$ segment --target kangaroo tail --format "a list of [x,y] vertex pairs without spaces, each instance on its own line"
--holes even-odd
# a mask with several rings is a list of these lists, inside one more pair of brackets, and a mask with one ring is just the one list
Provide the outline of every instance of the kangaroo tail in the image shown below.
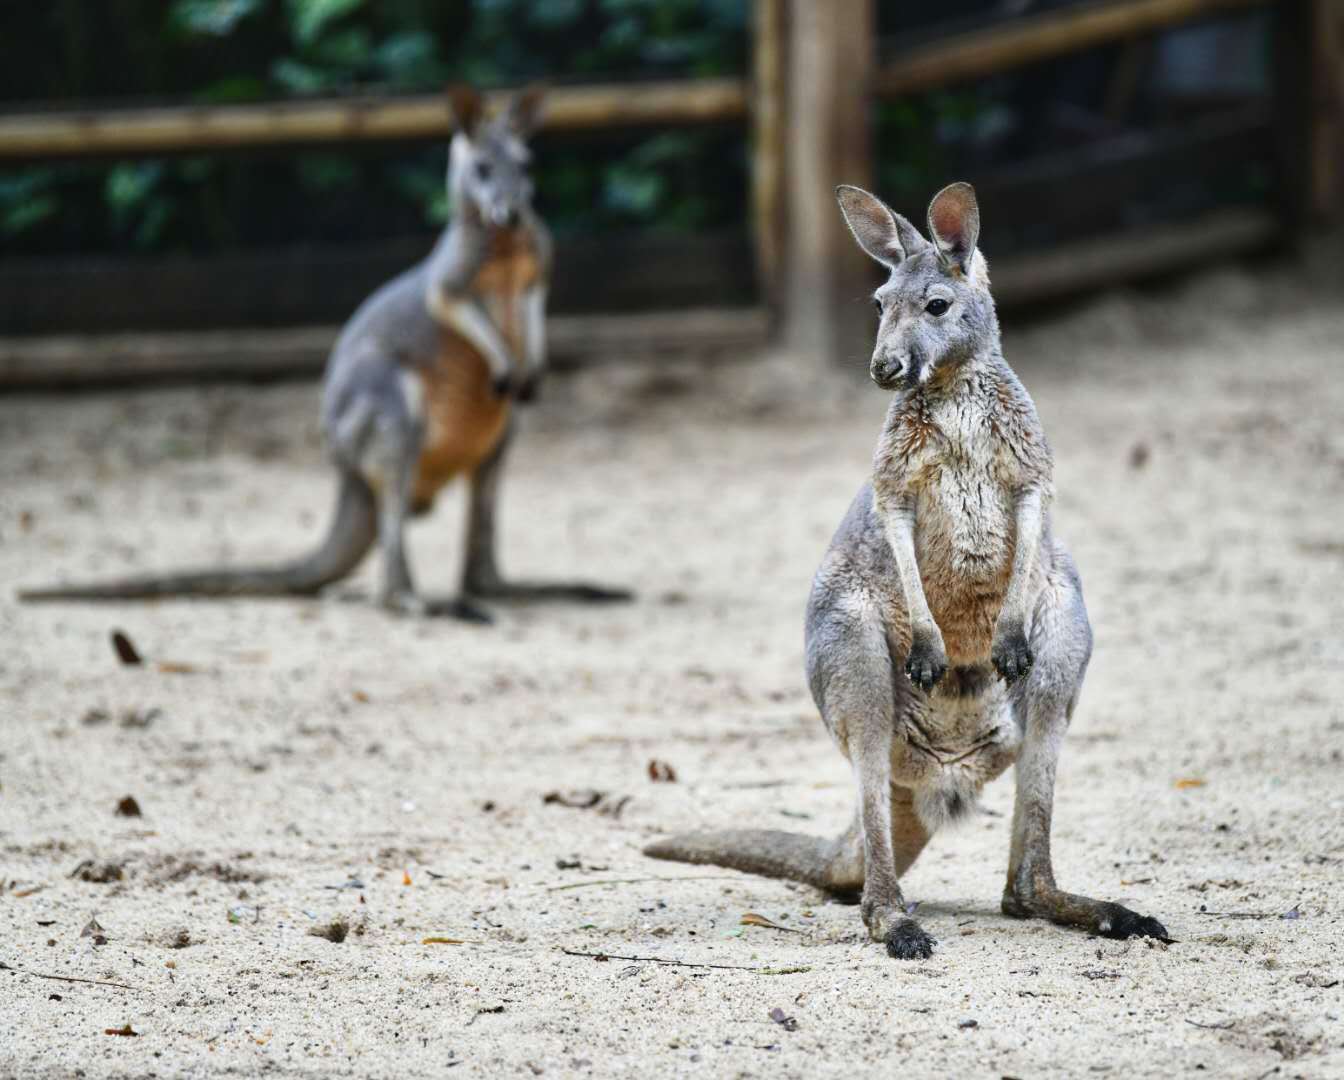
[[727,830],[723,831],[687,833],[654,843],[644,849],[644,854],[653,858],[697,864],[711,864],[769,877],[802,882],[833,893],[848,894],[861,890],[863,885],[862,866],[851,857],[844,838],[829,840],[777,830]]
[[214,568],[80,585],[58,586],[19,591],[18,597],[23,602],[94,601],[154,598],[172,596],[260,596],[311,595],[351,572],[373,544],[377,529],[376,501],[373,491],[360,475],[343,471],[336,509],[324,541],[315,551],[297,561],[272,567]]

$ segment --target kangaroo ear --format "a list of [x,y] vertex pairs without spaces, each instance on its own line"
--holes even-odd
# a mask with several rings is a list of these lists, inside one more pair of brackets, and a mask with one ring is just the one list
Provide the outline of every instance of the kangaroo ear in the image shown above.
[[470,139],[476,137],[484,116],[484,103],[481,95],[474,87],[462,84],[448,86],[447,91],[455,127]]
[[928,209],[928,225],[930,234],[945,263],[956,265],[962,272],[967,272],[976,249],[980,224],[979,212],[974,189],[969,183],[959,182],[947,186],[934,196]]
[[547,88],[541,84],[533,83],[521,89],[514,95],[507,108],[506,117],[508,125],[517,135],[524,137],[530,136],[540,125],[544,110],[544,100]]
[[877,197],[862,189],[851,185],[840,185],[836,190],[837,199],[847,224],[860,247],[876,261],[893,268],[906,258],[908,253],[905,249],[896,215]]

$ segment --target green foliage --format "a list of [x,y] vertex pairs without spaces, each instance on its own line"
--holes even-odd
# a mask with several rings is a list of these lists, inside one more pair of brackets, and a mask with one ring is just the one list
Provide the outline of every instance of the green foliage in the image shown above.
[[179,29],[194,34],[224,36],[232,32],[241,21],[256,12],[263,4],[263,0],[176,0],[171,9],[170,22]]
[[33,169],[12,177],[0,177],[0,233],[8,237],[18,236],[36,227],[56,213],[59,207],[59,199],[51,189],[53,176],[51,169]]
[[339,20],[361,6],[364,0],[285,0],[293,35],[297,44],[302,47],[312,46],[330,24]]
[[[300,0],[174,0],[167,4],[127,3],[91,5],[63,1],[0,14],[0,35],[32,41],[41,63],[0,72],[0,97],[159,97],[208,103],[231,103],[371,90],[430,92],[458,79],[490,87],[531,81],[602,81],[723,74],[745,70],[748,0]],[[0,232],[11,251],[210,249],[390,236],[441,225],[446,219],[445,146],[408,150],[296,153],[287,157],[221,158],[33,168],[0,175]],[[741,130],[598,136],[581,143],[544,140],[538,152],[538,195],[544,213],[561,230],[632,226],[683,229],[739,225],[745,216],[746,162]]]

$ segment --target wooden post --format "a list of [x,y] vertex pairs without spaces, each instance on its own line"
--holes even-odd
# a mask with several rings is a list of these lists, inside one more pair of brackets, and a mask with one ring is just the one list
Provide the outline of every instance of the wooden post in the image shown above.
[[1273,81],[1275,125],[1276,191],[1284,241],[1290,246],[1300,240],[1311,217],[1314,199],[1312,171],[1314,157],[1312,146],[1316,116],[1314,107],[1316,83],[1314,65],[1317,55],[1312,37],[1315,26],[1313,0],[1282,0],[1274,8],[1273,43]]
[[773,328],[777,329],[784,297],[783,268],[787,229],[784,203],[786,175],[785,151],[786,103],[785,96],[786,0],[754,0],[753,75],[751,90],[752,170],[752,229],[759,288]]
[[1316,0],[1314,40],[1316,51],[1316,64],[1313,179],[1314,212],[1316,219],[1329,223],[1339,222],[1344,204],[1344,6],[1324,0]]
[[873,266],[852,241],[837,206],[833,189],[842,182],[872,189],[873,177],[869,114],[875,57],[875,0],[835,0],[826,4],[803,0],[789,0],[787,176],[789,236],[783,334],[787,346],[794,352],[867,371],[874,329],[869,295],[874,281]]

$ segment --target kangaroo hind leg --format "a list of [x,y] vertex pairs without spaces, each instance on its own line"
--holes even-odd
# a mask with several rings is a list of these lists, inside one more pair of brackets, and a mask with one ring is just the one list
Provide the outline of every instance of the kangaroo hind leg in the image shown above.
[[416,591],[405,549],[405,524],[415,513],[415,484],[423,437],[423,425],[406,384],[410,377],[389,364],[377,370],[382,378],[375,381],[347,407],[337,424],[335,442],[341,452],[358,463],[358,469],[378,496],[377,535],[383,562],[383,580],[378,599],[385,609],[400,614],[453,617],[473,622],[490,622],[489,615],[460,597],[440,600],[426,598]]
[[904,677],[898,682],[884,631],[878,620],[841,611],[833,618],[822,618],[814,628],[809,648],[812,683],[827,726],[845,744],[857,782],[858,818],[864,873],[861,914],[872,939],[884,942],[890,955],[904,960],[931,956],[934,941],[910,915],[898,880],[927,842],[927,833],[920,826],[908,792],[892,785],[892,752],[897,708],[910,692]]
[[466,553],[462,589],[462,595],[491,600],[541,601],[548,600],[593,603],[623,602],[632,599],[631,591],[581,582],[533,582],[505,580],[499,571],[496,559],[496,513],[504,458],[511,435],[506,432],[495,449],[471,476],[470,487]]
[[1137,913],[1121,905],[1063,891],[1056,885],[1051,854],[1051,830],[1056,769],[1062,741],[1081,687],[1091,650],[1091,634],[1078,580],[1071,562],[1055,569],[1061,578],[1056,589],[1046,589],[1036,609],[1030,636],[1034,663],[1025,679],[1014,687],[1014,707],[1025,737],[1016,765],[1016,794],[1008,875],[1002,902],[1004,914],[1020,917],[1034,917],[1116,938],[1144,936],[1168,941],[1168,933],[1158,920]]

